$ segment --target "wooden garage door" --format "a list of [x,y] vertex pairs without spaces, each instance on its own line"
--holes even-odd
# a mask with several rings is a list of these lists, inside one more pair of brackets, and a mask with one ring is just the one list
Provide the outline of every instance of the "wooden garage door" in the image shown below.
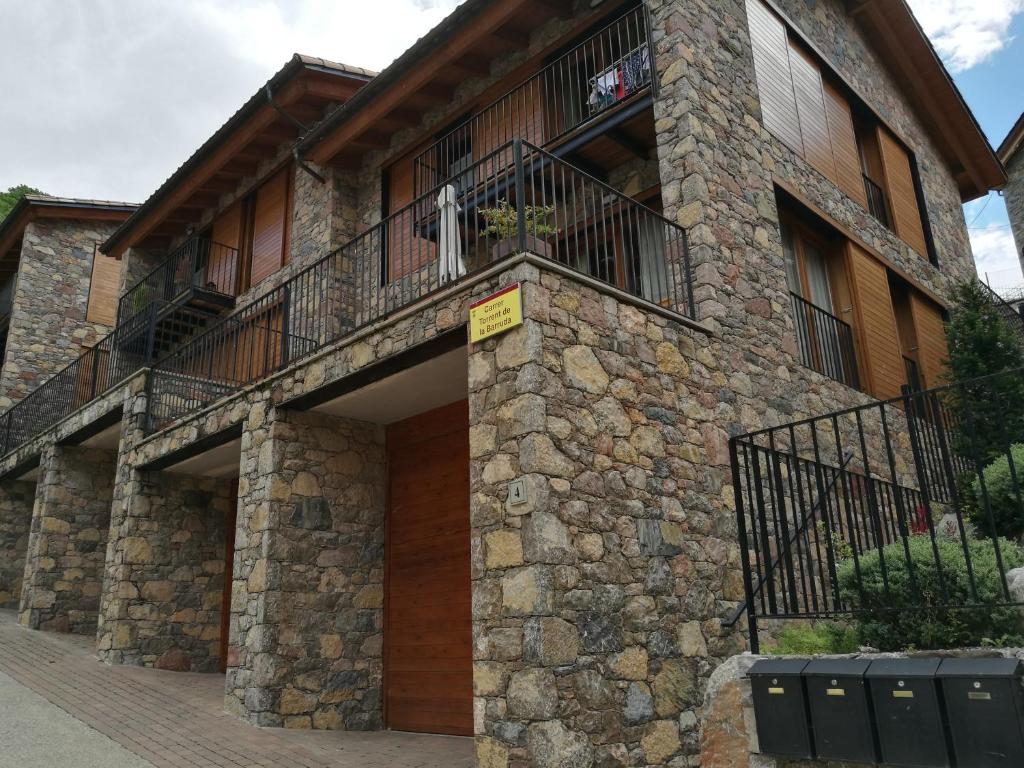
[[463,735],[473,735],[469,491],[468,404],[464,400],[390,426],[387,433],[389,472],[389,507],[386,542],[385,665],[385,717],[389,729]]

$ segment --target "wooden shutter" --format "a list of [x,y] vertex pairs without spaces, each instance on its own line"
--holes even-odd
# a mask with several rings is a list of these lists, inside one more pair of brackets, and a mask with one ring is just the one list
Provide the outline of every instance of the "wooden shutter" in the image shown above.
[[211,234],[211,245],[207,268],[207,282],[213,285],[217,291],[231,295],[235,294],[238,262],[238,252],[241,243],[242,227],[242,206],[240,202],[236,202],[218,216],[213,223]]
[[942,385],[948,356],[944,322],[941,308],[914,291],[910,293],[910,308],[918,348],[917,353],[919,368],[926,387],[930,388]]
[[803,148],[804,158],[821,173],[834,182],[838,182],[829,131],[821,74],[816,62],[796,46],[790,44],[790,62]]
[[86,316],[87,321],[113,326],[116,321],[118,294],[120,285],[121,261],[104,255],[98,249],[94,247],[92,270]]
[[254,286],[278,270],[283,265],[286,244],[288,196],[288,168],[274,175],[257,190],[254,206],[251,257],[251,267],[249,285]]
[[804,152],[790,66],[790,54],[785,25],[759,0],[747,0],[748,19],[764,127],[799,154]]
[[869,383],[869,392],[881,400],[898,396],[905,379],[905,372],[900,347],[896,320],[885,267],[854,243],[849,243],[850,269],[856,306],[857,329],[860,339],[867,376],[861,378]]
[[426,200],[422,206],[416,205],[417,210],[406,209],[414,200],[413,180],[414,160],[421,150],[417,150],[390,166],[388,179],[389,215],[396,215],[388,226],[387,236],[388,272],[387,281],[392,281],[416,271],[436,257],[435,243],[417,235],[417,222],[435,209],[430,200]]
[[918,207],[915,186],[908,153],[885,129],[879,126],[877,132],[880,152],[887,190],[894,219],[893,223],[896,234],[922,256],[927,257],[927,248],[920,211]]
[[836,88],[826,81],[823,86],[830,141],[835,164],[838,186],[850,197],[866,208],[868,204],[852,115],[848,101]]

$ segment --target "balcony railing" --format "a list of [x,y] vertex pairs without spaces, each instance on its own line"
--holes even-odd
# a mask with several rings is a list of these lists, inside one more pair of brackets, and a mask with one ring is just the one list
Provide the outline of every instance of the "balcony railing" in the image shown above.
[[881,187],[866,175],[863,177],[868,206],[868,210],[873,217],[886,227],[890,229],[890,222],[885,194]]
[[909,387],[911,391],[915,392],[923,390],[922,380],[917,362],[904,354],[903,359],[905,371],[906,386]]
[[[228,393],[265,377],[347,335],[517,253],[529,251],[579,273],[687,317],[695,316],[686,235],[678,225],[546,152],[517,139],[471,166],[476,183],[459,191],[450,182],[437,187],[181,347],[153,367],[147,428],[153,432]],[[513,161],[496,172],[495,155],[507,156]]]
[[[757,622],[761,619],[805,619],[856,614],[882,621],[898,612],[925,611],[933,622],[946,623],[1018,602],[1008,589],[1004,547],[1010,547],[995,518],[998,501],[1003,524],[1024,514],[1024,469],[1013,463],[1020,454],[1011,448],[1022,441],[1022,403],[1012,400],[1013,384],[1024,372],[1020,369],[917,393],[905,388],[901,397],[826,414],[733,438],[730,446],[738,530],[746,596],[745,604],[731,619],[747,612],[752,650],[757,651]],[[997,497],[982,469],[997,459],[1009,467],[1009,480]]]
[[835,380],[855,388],[860,387],[852,329],[848,324],[824,310],[807,301],[795,293],[791,294],[800,358],[803,365]]
[[109,389],[124,381],[141,368],[154,362],[160,351],[175,341],[175,337],[161,338],[161,334],[176,333],[174,329],[160,329],[158,322],[159,317],[173,311],[180,315],[177,324],[199,329],[210,317],[201,313],[175,308],[162,302],[153,302],[143,311],[118,324],[113,331],[10,408],[0,414],[0,455],[6,454],[59,422]]
[[203,238],[191,238],[174,251],[160,264],[125,293],[119,301],[118,319],[126,319],[144,310],[152,302],[173,302],[188,291],[200,292],[214,298],[230,299],[236,296],[239,264],[238,249]]
[[[646,5],[642,3],[567,52],[452,130],[416,158],[414,164],[415,194],[420,194],[440,183],[441,179],[452,178],[457,188],[473,186],[474,163],[517,137],[539,147],[547,146],[594,118],[608,112],[652,86],[654,67]],[[494,157],[501,167],[512,161],[506,154]]]

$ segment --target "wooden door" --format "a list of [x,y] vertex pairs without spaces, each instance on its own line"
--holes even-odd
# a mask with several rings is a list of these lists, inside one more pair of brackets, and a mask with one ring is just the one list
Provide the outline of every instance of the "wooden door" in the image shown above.
[[386,583],[384,649],[385,716],[387,727],[397,730],[462,735],[473,735],[468,416],[467,400],[389,426],[387,433],[389,480],[389,506],[386,533]]
[[221,612],[219,668],[221,672],[226,672],[230,636],[229,635],[233,573],[234,544],[237,515],[238,480],[231,480],[231,496],[228,510],[225,516],[225,565]]

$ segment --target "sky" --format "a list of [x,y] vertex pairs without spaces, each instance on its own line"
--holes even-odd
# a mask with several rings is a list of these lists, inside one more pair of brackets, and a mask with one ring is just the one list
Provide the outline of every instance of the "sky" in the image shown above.
[[[0,189],[24,183],[55,195],[142,202],[296,51],[374,70],[382,69],[458,4],[457,0],[59,0],[0,0],[0,69],[5,97],[0,103]],[[908,0],[994,146],[998,146],[1024,107],[1024,0]],[[1024,284],[1001,196],[994,194],[964,207],[980,272],[997,289]]]

